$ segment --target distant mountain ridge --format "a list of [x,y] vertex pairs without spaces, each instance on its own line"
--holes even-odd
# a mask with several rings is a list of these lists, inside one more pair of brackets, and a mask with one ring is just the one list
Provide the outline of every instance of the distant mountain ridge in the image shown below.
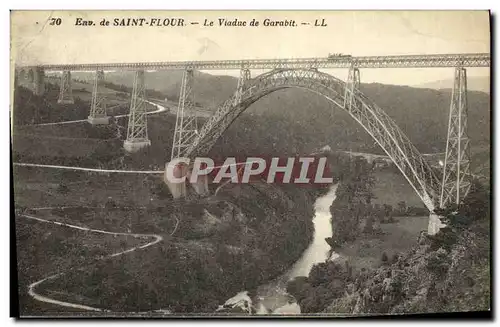
[[[439,90],[406,86],[371,83],[361,85],[360,89],[392,118],[407,135],[417,148],[426,152],[443,152],[446,140],[449,108],[451,94],[451,89]],[[334,109],[331,103],[322,97],[302,89],[285,89],[273,93],[254,103],[245,113],[250,114],[278,115],[296,123],[308,133],[321,133],[324,144],[335,146],[350,139],[352,143],[369,146],[374,142],[360,125],[350,118],[348,114],[342,110]],[[237,78],[229,76],[216,76],[201,72],[196,72],[194,85],[195,101],[212,110],[232,95],[237,87]],[[469,135],[473,144],[490,144],[490,98],[488,93],[473,91],[469,86]],[[146,73],[146,88],[163,92],[170,100],[177,101],[179,93],[183,71],[156,71]],[[133,72],[108,72],[106,81],[131,87],[133,82]],[[93,78],[93,74],[75,72],[72,77],[84,80]]]
[[[478,91],[488,93],[490,93],[490,77],[478,77],[474,76],[467,78],[467,86],[468,90],[473,91]],[[441,80],[420,84],[412,86],[418,88],[426,88],[439,90],[446,89],[453,89],[453,79],[444,79],[446,80]]]
[[[200,103],[209,108],[213,108],[232,95],[237,85],[237,78],[229,76],[225,76],[213,75],[201,72],[195,72],[194,88],[195,92],[195,101]],[[178,100],[183,75],[183,71],[171,70],[173,71],[161,71],[147,72],[145,79],[147,89],[153,89],[164,93],[168,99],[174,100]],[[129,87],[133,86],[134,73],[130,71],[109,72],[105,74],[105,80],[112,83]],[[82,72],[74,72],[71,77],[82,80],[91,81],[94,77],[94,73]]]

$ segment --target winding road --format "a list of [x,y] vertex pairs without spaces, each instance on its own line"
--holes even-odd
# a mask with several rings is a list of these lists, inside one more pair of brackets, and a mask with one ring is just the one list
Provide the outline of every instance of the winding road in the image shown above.
[[79,171],[99,172],[104,173],[120,173],[143,174],[161,174],[165,171],[159,171],[153,170],[149,171],[137,170],[111,170],[94,168],[78,167],[69,166],[51,165],[40,164],[24,163],[13,163],[13,165],[18,166],[33,167],[48,168],[68,170]]
[[[98,172],[107,173],[122,173],[145,174],[160,174],[165,171],[144,171],[114,170],[110,170],[93,168],[77,167],[68,166],[52,165],[37,164],[25,163],[12,163],[16,166],[36,167],[47,168],[60,169],[80,171]],[[167,111],[167,108],[151,101],[145,100],[148,103],[156,107],[157,109],[153,111],[147,112],[148,115],[152,114],[161,113]],[[56,125],[76,123],[83,122],[87,122],[86,118],[85,120],[78,120],[50,123],[36,124],[36,126]],[[117,118],[129,116],[129,114],[114,116]]]
[[[71,124],[75,123],[88,122],[88,120],[87,119],[84,119],[80,120],[74,120],[70,121],[54,122],[48,123],[34,124],[34,126],[45,126],[56,125]],[[157,108],[157,110],[151,111],[147,113],[147,115],[159,113],[166,111],[167,111],[167,108],[158,104],[155,103],[148,100],[145,100],[145,102],[149,103]],[[117,118],[127,117],[131,114],[122,114],[124,115],[119,115],[113,117]]]
[[[41,218],[31,214],[22,213],[17,216],[45,223],[68,227],[74,229],[88,232],[118,236],[131,236],[137,238],[149,238],[153,240],[140,246],[135,246],[128,249],[105,256],[96,259],[102,260],[123,255],[147,248],[156,244],[163,240],[162,236],[155,234],[144,234],[116,232],[90,228]],[[28,286],[28,293],[34,300],[70,308],[96,312],[113,312],[112,310],[84,305],[84,304],[62,301],[37,293],[37,287],[47,281],[55,279],[67,273],[76,269],[83,269],[89,267],[89,265],[78,267],[74,267],[67,271],[63,271],[56,273],[34,282]],[[164,171],[123,170],[115,170],[92,168],[26,163],[12,163],[16,166],[35,167],[57,169],[103,173],[148,174],[163,174]],[[167,108],[159,104],[146,100],[144,100],[158,109],[147,113],[148,115],[160,113],[167,111]],[[57,125],[70,124],[84,122],[88,120],[75,120],[73,121],[68,121],[38,124],[36,126]],[[31,208],[27,210],[36,211],[72,208],[71,206],[62,206],[60,207],[47,207]],[[195,111],[194,114],[202,117],[211,115],[211,112],[199,111]],[[170,235],[171,237],[178,230],[179,220],[176,216],[176,223],[174,228]],[[147,314],[155,311],[148,312],[129,312],[129,314]],[[129,116],[129,114],[114,116],[117,118]],[[218,169],[224,166],[213,167]],[[155,310],[162,312],[162,310]]]
[[[100,260],[119,256],[152,246],[162,241],[163,239],[162,235],[152,234],[126,233],[120,232],[115,232],[91,228],[50,220],[44,219],[28,214],[20,214],[19,216],[29,219],[52,224],[71,228],[88,232],[119,236],[131,236],[139,239],[148,238],[152,239],[151,241],[140,246],[135,246],[128,249],[98,258]],[[57,278],[65,274],[67,272],[59,272],[32,283],[28,287],[28,294],[36,300],[43,302],[71,308],[81,309],[89,311],[106,312],[113,312],[110,310],[88,306],[81,304],[61,301],[42,295],[36,292],[36,288],[44,282]],[[46,207],[42,208],[33,208],[30,210],[42,210],[63,209],[69,207]],[[172,237],[178,227],[179,222],[178,218],[174,229],[170,234]],[[85,266],[75,268],[78,269],[85,268]],[[136,312],[139,313],[146,313],[144,312]]]
[[[144,234],[116,232],[90,228],[41,218],[30,214],[20,214],[17,216],[37,221],[71,228],[88,232],[118,236],[131,236],[137,238],[149,238],[153,240],[140,246],[135,246],[131,248],[105,256],[98,258],[100,260],[119,256],[152,246],[162,241],[163,237],[156,234]],[[71,308],[100,312],[113,312],[108,309],[98,308],[81,304],[62,301],[42,295],[36,292],[36,288],[46,281],[54,279],[64,275],[68,271],[62,271],[39,280],[32,283],[28,286],[28,294],[36,300],[43,302]],[[89,171],[107,173],[121,173],[150,174],[163,173],[163,171],[138,171],[116,170],[110,170],[91,168],[50,165],[33,164],[25,163],[13,163],[14,165],[19,166],[50,168],[72,170]],[[163,112],[167,110],[165,107],[146,100],[149,103],[155,106],[157,110],[148,112],[148,114],[154,114]],[[68,121],[52,123],[38,124],[38,126],[43,125],[55,125],[85,122],[88,120],[76,120],[74,121]],[[32,208],[27,210],[37,211],[70,208],[66,206],[64,207],[54,207]],[[176,231],[180,221],[177,219],[174,229],[170,234],[171,237]],[[70,269],[81,269],[88,266],[83,266]],[[127,114],[115,117],[124,117],[129,115]],[[146,312],[137,312],[139,314]]]

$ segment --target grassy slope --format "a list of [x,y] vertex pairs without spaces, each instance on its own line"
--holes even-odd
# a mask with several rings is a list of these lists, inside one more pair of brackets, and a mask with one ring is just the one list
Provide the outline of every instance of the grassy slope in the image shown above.
[[[428,216],[414,216],[410,217],[398,217],[398,223],[381,224],[381,234],[369,235],[364,235],[355,241],[335,250],[338,253],[349,260],[351,264],[359,269],[379,266],[381,262],[381,256],[384,251],[391,258],[393,254],[405,252],[414,245],[416,239],[422,230],[427,230],[428,220]],[[374,172],[375,182],[373,189],[375,197],[374,203],[388,204],[397,209],[397,203],[404,200],[408,206],[424,207],[423,203],[403,176],[399,173],[386,170],[378,170]],[[332,223],[335,224],[335,217],[332,217]]]
[[[362,314],[443,312],[485,310],[490,307],[490,229],[488,217],[478,216],[466,231],[458,233],[458,240],[447,253],[440,247],[447,242],[440,240],[437,247],[431,247],[432,238],[422,235],[421,231],[427,231],[428,217],[397,217],[397,223],[381,224],[381,233],[362,235],[356,240],[335,250],[341,258],[332,262],[340,263],[342,268],[346,260],[353,269],[353,274],[347,277],[338,272],[324,271],[319,275],[310,274],[308,279],[296,282],[303,286],[290,289],[306,312],[322,312],[330,314]],[[385,188],[383,199],[390,201],[408,200],[412,191],[409,185],[397,181],[403,177],[393,173],[376,172],[375,193],[379,195],[377,202],[381,200],[381,180]],[[338,290],[339,283],[335,276],[344,282],[344,289]],[[390,262],[384,263],[381,257],[385,251]],[[394,260],[393,255],[397,253],[400,259]],[[386,187],[397,183],[398,187]],[[335,225],[335,216],[331,221]]]
[[[93,80],[88,81],[88,83],[83,83],[79,81],[74,81],[73,79],[72,83],[72,87],[73,97],[79,97],[85,101],[90,101],[92,97],[93,84]],[[120,92],[104,87],[99,88],[101,95],[105,97],[109,105],[114,105],[114,104],[123,102],[123,100],[116,95]],[[59,85],[60,81],[60,77],[55,77],[49,76],[47,78],[47,82],[52,84]]]
[[[42,303],[33,299],[28,295],[27,290],[29,284],[54,273],[67,271],[72,268],[89,265],[95,262],[95,258],[121,251],[131,247],[145,243],[146,241],[127,236],[115,236],[80,231],[66,227],[30,220],[23,217],[16,216],[15,221],[17,252],[17,269],[19,281],[19,294],[21,314],[69,312],[68,310],[59,306]],[[78,294],[70,294],[63,292],[58,294],[49,291],[41,293],[50,296],[69,298],[78,301],[82,301]],[[75,308],[70,311],[80,312]]]
[[[89,190],[83,187],[74,187],[70,194],[63,198],[49,194],[55,192],[56,184],[49,186],[49,191],[37,189],[46,183],[42,181],[37,184],[33,184],[25,189],[34,194],[33,196],[39,204],[45,204],[48,198],[57,198],[56,202],[61,203],[68,203],[72,201],[98,201],[103,199],[110,195],[118,198],[122,201],[126,202],[130,200],[123,189],[122,185],[116,184],[116,188],[112,187],[113,183],[109,184],[97,192],[89,192]],[[402,176],[396,177],[390,177],[381,173],[376,175],[378,182],[375,191],[377,202],[395,204],[401,200],[405,200],[410,205],[419,205],[420,201],[409,186]],[[424,226],[423,219],[420,220],[421,226],[415,217],[407,226],[403,224],[383,226],[389,236],[395,236],[386,240],[374,240],[370,250],[366,253],[374,253],[376,247],[379,254],[385,248],[398,246],[407,247],[407,241]],[[158,120],[158,128],[152,128],[152,140],[155,144],[156,150],[165,151],[164,143],[158,141],[171,138],[171,129],[167,128]],[[275,94],[277,100],[290,104],[295,102],[292,99],[285,97],[281,99],[279,94]],[[139,201],[135,195],[132,201],[139,203],[143,201],[147,202],[147,192],[144,192],[143,197],[139,196]],[[137,190],[137,185],[141,185],[139,180],[128,184],[130,189]],[[312,125],[317,124],[317,120],[321,121],[321,115],[316,115],[311,121],[307,121]],[[274,101],[264,102],[267,107],[273,107]],[[32,201],[26,201],[20,200],[28,205],[32,205]],[[294,117],[301,120],[303,116],[296,114]],[[418,132],[421,128],[417,126],[416,131]],[[304,101],[309,101],[307,97],[304,97]],[[89,189],[93,189],[97,186],[93,185]],[[395,192],[387,192],[388,188]],[[328,122],[324,122],[323,125],[328,125]],[[375,265],[375,261],[371,262],[368,262]],[[310,110],[304,110],[304,112],[310,112]],[[362,138],[358,141],[362,144]],[[94,183],[100,183],[97,179]],[[142,191],[135,191],[140,194]],[[326,136],[324,140],[329,140]],[[26,186],[17,186],[22,188]],[[259,107],[254,110],[258,111]]]
[[[396,254],[402,253],[408,251],[411,247],[415,245],[415,241],[422,230],[427,230],[428,220],[428,216],[417,216],[413,217],[400,217],[397,223],[382,224],[381,227],[382,234],[370,235],[364,235],[355,241],[335,250],[341,257],[347,259],[351,265],[358,270],[362,268],[378,268],[381,264],[381,257],[384,252],[391,258]],[[332,222],[335,223],[335,217]]]
[[338,299],[323,301],[327,306],[323,312],[353,314],[367,313],[382,314],[393,313],[400,314],[419,313],[483,311],[491,310],[491,281],[489,225],[488,217],[479,217],[479,221],[474,222],[464,231],[457,234],[458,239],[446,249],[442,240],[437,247],[431,237],[426,236],[421,237],[411,250],[400,257],[397,261],[353,278],[354,287]]
[[[145,180],[143,176],[97,175],[74,172],[65,172],[22,167],[16,167],[15,172],[15,199],[17,208],[40,206],[77,205],[93,207],[59,210],[36,214],[51,219],[113,231],[124,232],[130,229],[135,232],[164,234],[165,241],[148,251],[114,259],[78,274],[70,273],[62,279],[49,282],[43,289],[58,298],[118,310],[150,310],[168,306],[179,312],[211,312],[231,294],[240,291],[242,287],[254,287],[279,274],[301,255],[309,240],[307,235],[312,235],[312,223],[304,220],[312,215],[311,200],[307,200],[307,195],[300,192],[273,190],[268,186],[227,189],[221,192],[221,196],[177,205],[168,199],[159,198],[152,193],[150,179]],[[41,254],[33,250],[44,251],[46,244],[36,237],[28,247],[25,238],[18,240],[18,246],[27,251],[20,259],[23,265],[29,266],[36,270]],[[24,313],[45,313],[46,306],[37,302],[32,303],[25,296],[22,303]],[[229,202],[243,213],[243,224],[231,220]],[[24,285],[39,277],[30,270],[23,275]],[[75,259],[72,252],[64,259],[70,263],[79,258],[79,253]],[[52,268],[53,255],[49,253],[45,265]],[[47,228],[55,238],[60,238],[58,230]],[[75,241],[75,248],[86,247],[84,237],[83,244]],[[63,193],[59,186],[63,180],[67,188]],[[208,219],[205,209],[216,218]],[[254,206],[255,201],[260,203],[259,207]],[[173,238],[169,235],[175,230]],[[109,207],[108,202],[116,206]],[[45,238],[51,239],[50,233]]]
[[405,201],[409,207],[410,206],[423,207],[424,206],[421,200],[401,173],[397,173],[385,170],[386,171],[377,171],[374,173],[375,183],[373,190],[375,197],[374,203],[387,204],[391,205],[395,208],[397,208],[397,203],[401,201]]

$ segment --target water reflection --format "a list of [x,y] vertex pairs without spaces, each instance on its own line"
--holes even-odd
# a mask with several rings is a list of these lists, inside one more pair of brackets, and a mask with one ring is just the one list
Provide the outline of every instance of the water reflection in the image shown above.
[[242,309],[253,307],[256,314],[300,314],[300,308],[293,297],[286,292],[286,285],[289,280],[299,276],[308,276],[309,272],[314,264],[325,261],[327,258],[334,259],[339,255],[331,252],[330,246],[326,243],[325,238],[332,236],[331,219],[330,207],[335,197],[337,185],[333,185],[327,194],[317,199],[314,205],[315,211],[315,215],[313,219],[314,229],[315,230],[312,242],[304,252],[301,258],[292,266],[290,270],[269,284],[262,285],[258,288],[255,296],[251,300],[246,292],[241,292],[227,301],[225,305],[241,304]]

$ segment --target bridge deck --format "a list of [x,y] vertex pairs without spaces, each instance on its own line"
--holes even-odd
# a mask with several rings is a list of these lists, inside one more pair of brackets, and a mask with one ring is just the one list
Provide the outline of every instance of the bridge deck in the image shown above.
[[468,53],[466,54],[447,54],[413,55],[375,56],[341,56],[326,58],[305,58],[271,59],[229,60],[205,61],[180,61],[158,62],[114,63],[65,64],[32,65],[18,66],[17,69],[38,67],[47,70],[70,70],[85,71],[123,69],[169,70],[182,70],[189,68],[200,70],[227,70],[247,68],[252,69],[300,68],[346,68],[354,65],[359,68],[424,68],[447,67],[490,67],[490,53]]

